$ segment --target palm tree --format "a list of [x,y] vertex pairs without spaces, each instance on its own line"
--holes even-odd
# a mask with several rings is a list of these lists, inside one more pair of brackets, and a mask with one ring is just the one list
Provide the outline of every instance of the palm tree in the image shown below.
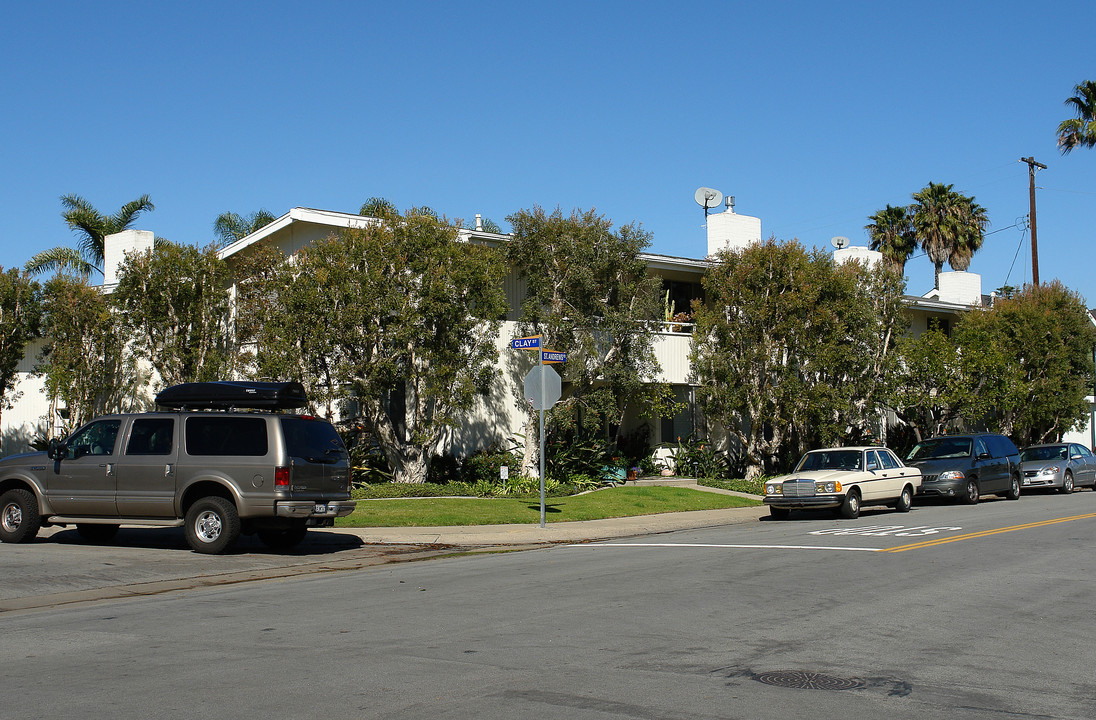
[[1096,148],[1096,81],[1086,81],[1074,87],[1075,94],[1064,102],[1075,110],[1077,117],[1063,121],[1058,128],[1058,145],[1062,154],[1067,154],[1076,147]]
[[86,279],[96,272],[102,273],[106,236],[128,229],[142,212],[155,210],[154,206],[147,194],[126,204],[114,215],[103,215],[81,196],[70,194],[60,198],[64,210],[62,217],[79,238],[79,244],[76,248],[58,247],[36,254],[25,264],[25,270],[32,274],[39,274],[47,271],[70,272]]
[[959,233],[955,247],[949,256],[948,263],[954,270],[965,271],[969,267],[973,254],[981,248],[984,240],[985,228],[989,223],[988,214],[984,207],[975,202],[973,197],[960,196],[963,200],[960,212]]
[[245,217],[232,212],[226,212],[217,217],[214,224],[214,230],[217,237],[217,247],[225,247],[273,222],[277,218],[265,209],[261,209]]
[[935,266],[935,287],[939,289],[939,276],[944,262],[948,260],[955,246],[957,236],[955,198],[957,194],[953,190],[953,186],[930,182],[928,186],[913,194],[912,217],[913,225],[922,248]]
[[896,207],[889,204],[883,209],[868,218],[872,223],[865,226],[871,240],[871,249],[880,251],[887,262],[901,274],[904,272],[904,266],[918,246],[913,227],[911,213],[905,205]]
[[966,270],[974,253],[983,245],[985,227],[988,223],[987,211],[975,202],[974,197],[969,197],[953,190],[953,185],[931,183],[913,196],[915,203],[911,206],[913,225],[922,247],[935,266],[935,287],[939,290],[939,275],[946,260],[954,270]]

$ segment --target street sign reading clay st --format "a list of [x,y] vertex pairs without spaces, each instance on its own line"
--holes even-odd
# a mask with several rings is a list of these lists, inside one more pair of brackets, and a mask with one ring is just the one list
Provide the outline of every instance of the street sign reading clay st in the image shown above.
[[539,335],[531,336],[513,339],[511,345],[512,349],[537,349],[541,347],[540,342],[541,338],[540,334]]

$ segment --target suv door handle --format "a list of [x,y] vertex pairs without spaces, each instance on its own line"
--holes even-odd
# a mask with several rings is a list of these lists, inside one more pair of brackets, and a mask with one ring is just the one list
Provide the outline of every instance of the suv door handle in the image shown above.
[[114,463],[107,463],[99,466],[106,468],[106,476],[114,476]]
[[165,471],[164,473],[165,477],[170,476],[174,473],[174,465],[170,463],[165,465]]

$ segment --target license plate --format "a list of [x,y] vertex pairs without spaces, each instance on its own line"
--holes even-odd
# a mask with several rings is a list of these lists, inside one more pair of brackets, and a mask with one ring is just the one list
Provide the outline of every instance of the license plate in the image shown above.
[[327,505],[323,504],[315,504],[314,509],[314,514],[325,514],[327,511]]

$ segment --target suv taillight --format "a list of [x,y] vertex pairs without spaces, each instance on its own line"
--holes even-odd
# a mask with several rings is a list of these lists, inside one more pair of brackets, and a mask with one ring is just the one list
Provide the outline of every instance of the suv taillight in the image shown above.
[[287,489],[290,484],[290,471],[288,467],[275,467],[274,481],[275,489]]

